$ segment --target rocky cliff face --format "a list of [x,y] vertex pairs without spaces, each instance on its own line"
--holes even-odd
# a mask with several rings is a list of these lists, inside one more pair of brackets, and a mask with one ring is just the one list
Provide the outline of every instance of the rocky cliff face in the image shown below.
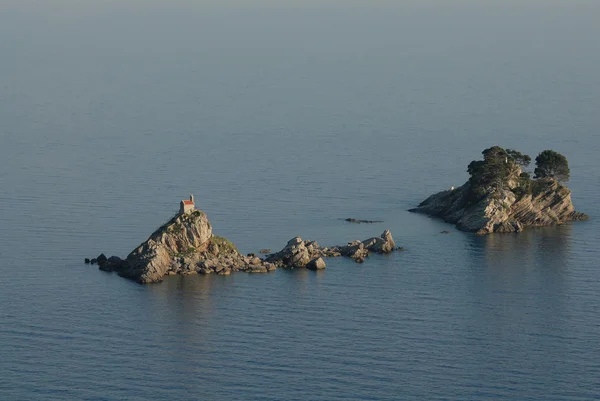
[[212,227],[205,214],[200,211],[195,211],[189,214],[178,215],[157,230],[143,243],[126,257],[126,268],[121,269],[120,274],[124,277],[131,278],[144,283],[159,281],[176,263],[179,258],[198,253],[202,253],[208,250],[209,241],[212,236]]
[[243,257],[229,240],[212,235],[212,227],[205,214],[199,210],[189,214],[176,216],[157,230],[144,242],[129,254],[125,260],[115,256],[106,258],[103,254],[90,262],[99,264],[101,270],[118,272],[121,276],[143,283],[161,282],[165,275],[212,274],[227,275],[232,272],[241,271],[252,273],[265,273],[281,267],[292,268],[304,268],[319,270],[326,267],[323,257],[348,256],[359,262],[363,262],[370,252],[383,253],[393,252],[396,248],[390,231],[386,230],[381,236],[362,241],[355,241],[345,246],[327,248],[319,246],[316,241],[304,241],[298,237],[291,239],[282,251],[270,255],[264,260],[252,254]]
[[450,191],[445,191],[432,195],[411,211],[425,214],[440,218],[447,222],[456,224],[458,229],[483,234],[487,234],[495,232],[519,232],[529,226],[548,226],[562,224],[569,221],[589,219],[588,215],[575,211],[571,198],[571,192],[568,188],[553,179],[537,181],[535,190],[528,194],[523,194],[509,187],[501,191],[492,193],[474,201],[469,183]]

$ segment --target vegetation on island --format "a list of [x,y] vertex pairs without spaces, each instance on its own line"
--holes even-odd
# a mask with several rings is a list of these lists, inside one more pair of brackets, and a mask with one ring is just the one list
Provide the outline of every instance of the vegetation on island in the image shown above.
[[561,182],[569,181],[570,171],[566,157],[552,150],[545,150],[536,157],[536,164],[533,180],[530,172],[524,171],[532,161],[531,157],[513,149],[505,149],[499,146],[494,146],[483,151],[483,160],[472,161],[468,166],[470,190],[469,203],[477,201],[488,195],[495,195],[499,196],[506,190],[512,191],[519,199],[526,195],[535,195],[555,180]]
[[430,196],[411,211],[431,215],[457,225],[460,230],[482,234],[520,232],[526,227],[552,226],[571,221],[588,220],[589,216],[575,210],[571,198],[571,192],[563,183],[569,179],[570,171],[566,157],[552,150],[544,150],[535,158],[535,167],[530,167],[533,161],[531,157],[516,150],[494,146],[483,151],[483,159],[472,161],[468,166],[467,170],[470,176],[468,182],[455,190],[445,191]]
[[209,240],[211,244],[217,245],[220,252],[220,253],[225,254],[239,254],[239,252],[237,248],[232,242],[227,239],[223,237],[213,235]]
[[565,182],[569,180],[570,176],[570,171],[567,159],[563,155],[551,150],[545,150],[539,154],[536,158],[535,178],[553,178],[559,181]]

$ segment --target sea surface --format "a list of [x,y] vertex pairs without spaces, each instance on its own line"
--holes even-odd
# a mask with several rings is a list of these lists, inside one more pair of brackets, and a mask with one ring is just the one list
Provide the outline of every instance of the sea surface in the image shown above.
[[[232,3],[50,0],[45,2],[3,0],[0,9],[0,400],[600,400],[600,9],[598,2],[435,2],[353,3],[331,2]],[[294,235],[332,245],[377,235],[389,228],[404,252],[371,257],[363,264],[331,258],[325,271],[281,270],[263,275],[169,277],[160,284],[142,286],[83,263],[84,257],[126,255],[175,212],[191,191],[217,233],[230,239],[245,253],[282,248]],[[573,174],[569,183],[576,208],[591,215],[590,221],[508,235],[475,236],[428,217],[407,212],[431,193],[464,183],[468,163],[493,144],[518,149],[534,157],[545,148],[566,154]],[[377,224],[348,224],[346,217],[385,221]]]

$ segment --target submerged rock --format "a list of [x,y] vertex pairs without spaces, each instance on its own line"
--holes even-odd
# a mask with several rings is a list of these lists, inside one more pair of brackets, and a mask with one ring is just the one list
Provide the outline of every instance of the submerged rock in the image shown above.
[[348,222],[359,224],[363,223],[366,224],[382,223],[384,221],[372,220],[364,220],[352,218],[346,218],[345,221]]

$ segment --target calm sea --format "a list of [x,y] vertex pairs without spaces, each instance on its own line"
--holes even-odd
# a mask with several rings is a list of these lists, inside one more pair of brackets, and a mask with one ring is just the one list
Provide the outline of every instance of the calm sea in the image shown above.
[[[457,6],[362,5],[233,7],[133,1],[78,2],[61,0],[42,2],[5,0],[0,7],[0,400],[590,400],[600,398],[600,63],[599,5],[499,5]],[[124,256],[174,213],[191,191],[219,234],[233,240],[243,253],[280,248],[295,235],[331,245],[378,235],[388,227],[406,252],[372,257],[362,265],[343,259],[330,260],[325,272],[281,271],[265,275],[171,277],[157,285],[141,286],[82,263],[102,252]],[[568,156],[575,206],[592,216],[592,221],[510,235],[476,237],[433,219],[405,211],[434,192],[464,183],[466,166],[485,148],[496,144],[534,155],[548,147]],[[347,217],[385,221],[374,225],[352,225],[340,220]]]

